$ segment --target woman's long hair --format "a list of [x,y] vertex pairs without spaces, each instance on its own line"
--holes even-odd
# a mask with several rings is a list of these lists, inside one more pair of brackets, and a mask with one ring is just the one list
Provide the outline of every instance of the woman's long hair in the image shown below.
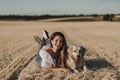
[[66,63],[67,59],[66,61],[67,57],[67,48],[68,48],[66,40],[63,34],[64,33],[58,32],[54,32],[51,36],[50,41],[51,49],[53,46],[51,42],[51,40],[52,40],[57,36],[58,36],[62,37],[63,41],[62,43],[63,43],[62,47],[60,48],[58,52],[58,56],[56,60],[56,67],[66,67]]

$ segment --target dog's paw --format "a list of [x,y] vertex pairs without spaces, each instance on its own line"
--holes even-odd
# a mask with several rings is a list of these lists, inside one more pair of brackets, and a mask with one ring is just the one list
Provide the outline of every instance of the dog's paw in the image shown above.
[[88,72],[88,70],[87,66],[83,66],[83,68],[84,72]]
[[79,71],[75,69],[74,68],[74,73],[77,74],[79,74]]

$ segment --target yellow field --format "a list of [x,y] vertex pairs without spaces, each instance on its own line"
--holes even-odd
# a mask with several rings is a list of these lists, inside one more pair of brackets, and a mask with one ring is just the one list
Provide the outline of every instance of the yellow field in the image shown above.
[[[88,73],[79,73],[82,75],[74,75],[70,72],[69,75],[61,73],[44,72],[40,73],[40,71],[35,73],[29,74],[30,76],[32,76],[32,80],[36,80],[41,79],[48,79],[52,80],[59,79],[71,80],[75,79],[77,80],[82,79],[84,80],[89,79],[94,80],[92,79],[98,80],[102,80],[102,79],[106,80],[110,79],[111,80],[114,78],[116,79],[118,78],[120,79],[120,33],[120,23],[118,22],[57,22],[37,21],[0,21],[0,80],[4,80],[9,79],[13,80],[18,78],[19,76],[19,80],[25,80],[22,78],[27,76],[28,74],[24,71],[29,71],[29,65],[31,69],[35,66],[31,63],[34,63],[34,58],[38,48],[38,44],[34,41],[33,36],[37,35],[41,36],[42,30],[46,29],[49,32],[50,36],[53,32],[58,31],[60,31],[64,33],[69,45],[73,45],[73,44],[86,46],[87,52],[85,56],[85,57],[89,62],[90,69]],[[24,72],[26,75],[24,75],[23,76]],[[34,79],[33,79],[33,75],[34,75]],[[50,77],[48,76],[52,76],[52,78]]]

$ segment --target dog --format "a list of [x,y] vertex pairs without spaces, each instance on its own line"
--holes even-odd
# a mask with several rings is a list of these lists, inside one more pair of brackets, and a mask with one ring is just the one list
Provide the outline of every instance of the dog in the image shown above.
[[70,46],[67,50],[68,54],[68,57],[66,63],[68,68],[73,72],[77,73],[78,74],[81,70],[85,70],[83,71],[87,72],[87,66],[86,66],[84,57],[86,50],[83,46],[77,45],[72,45],[74,46]]

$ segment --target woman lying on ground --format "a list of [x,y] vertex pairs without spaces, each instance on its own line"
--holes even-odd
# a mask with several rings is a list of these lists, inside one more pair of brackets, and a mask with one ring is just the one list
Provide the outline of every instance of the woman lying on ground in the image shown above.
[[34,36],[34,38],[39,44],[40,42],[40,47],[37,54],[36,59],[37,62],[40,66],[45,68],[51,71],[60,71],[69,72],[69,71],[66,66],[66,61],[65,63],[67,56],[67,45],[66,40],[63,34],[64,33],[58,32],[54,32],[51,36],[49,41],[47,45],[46,42],[49,38],[48,33],[45,29],[43,32],[43,37],[41,40],[38,36]]

